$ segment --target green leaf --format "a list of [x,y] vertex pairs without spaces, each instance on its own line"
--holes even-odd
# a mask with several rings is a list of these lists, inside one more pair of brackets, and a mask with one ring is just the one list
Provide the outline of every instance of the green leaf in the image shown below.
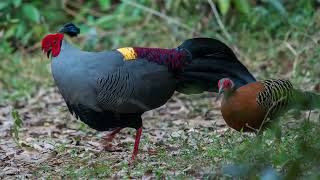
[[106,15],[108,16],[104,16],[100,18],[97,20],[96,20],[95,24],[99,25],[103,25],[110,22],[111,21],[115,19],[115,17],[111,15]]
[[27,17],[30,20],[36,23],[39,23],[40,21],[40,14],[37,8],[30,4],[25,4],[27,5],[23,5],[22,8],[23,15]]
[[14,26],[10,27],[7,31],[5,31],[4,37],[5,39],[15,36],[15,32],[17,28],[16,26]]
[[282,15],[286,15],[287,11],[286,13],[286,10],[283,5],[279,0],[268,0],[266,1],[272,5],[270,6],[272,6]]
[[21,22],[17,27],[15,36],[19,38],[22,38],[24,35],[26,30],[28,31],[29,29],[28,28],[26,29],[26,26],[24,22]]
[[5,9],[9,4],[10,3],[4,2],[0,2],[0,10]]
[[20,116],[20,115],[17,110],[13,109],[11,114],[14,120],[14,125],[19,128],[23,127],[22,126],[22,120]]
[[218,0],[218,3],[219,9],[224,16],[228,11],[230,7],[231,2],[229,1],[231,0]]
[[22,36],[21,42],[25,45],[27,45],[27,42],[30,40],[33,33],[33,31],[28,31],[24,36],[23,38]]
[[249,0],[233,0],[233,2],[235,5],[235,6],[241,13],[248,14],[250,10],[250,5],[248,1]]
[[110,0],[99,0],[99,5],[101,10],[108,10],[111,6],[111,4]]
[[20,0],[12,0],[12,5],[13,3],[14,7],[19,7],[20,6],[22,1]]
[[13,109],[11,113],[12,116],[14,121],[13,128],[13,137],[16,142],[18,141],[19,137],[19,131],[22,126],[22,120],[20,116],[20,115],[17,110]]

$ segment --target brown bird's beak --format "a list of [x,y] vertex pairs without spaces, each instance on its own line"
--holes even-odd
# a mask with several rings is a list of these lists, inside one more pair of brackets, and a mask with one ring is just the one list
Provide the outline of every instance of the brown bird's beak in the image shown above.
[[220,87],[219,90],[218,94],[221,95],[225,92],[224,91],[222,87]]

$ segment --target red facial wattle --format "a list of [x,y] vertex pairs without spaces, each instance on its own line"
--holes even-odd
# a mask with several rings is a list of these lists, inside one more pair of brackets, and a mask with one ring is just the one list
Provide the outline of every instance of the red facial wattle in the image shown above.
[[44,37],[42,41],[42,49],[45,54],[46,52],[49,59],[50,52],[53,57],[57,57],[59,54],[61,50],[61,44],[64,37],[64,34],[60,33],[55,33],[57,34],[50,34]]

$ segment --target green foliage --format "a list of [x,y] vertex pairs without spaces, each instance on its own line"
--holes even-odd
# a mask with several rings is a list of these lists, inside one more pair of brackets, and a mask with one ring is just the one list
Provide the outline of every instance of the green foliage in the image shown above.
[[234,6],[235,9],[240,12],[244,14],[249,14],[252,9],[259,7],[264,7],[269,5],[270,6],[278,12],[276,13],[282,14],[280,15],[285,16],[287,13],[285,8],[281,0],[262,0],[262,2],[263,6],[259,5],[254,6],[251,2],[253,2],[254,1],[242,0],[216,0],[216,1],[218,5],[219,9],[223,15],[225,15],[229,12],[231,8],[230,7]]
[[0,29],[5,30],[5,32],[3,36],[5,40],[9,40],[18,39],[17,45],[26,45],[30,41],[35,40],[31,38],[39,38],[39,30],[41,18],[40,16],[40,12],[36,5],[39,3],[24,3],[20,0],[13,0],[15,1],[7,0],[3,0],[0,5],[0,9],[2,13],[0,16]]
[[282,16],[286,15],[287,11],[286,13],[286,10],[281,2],[282,1],[276,0],[267,0],[267,2],[277,10]]
[[100,9],[104,11],[110,9],[111,5],[111,4],[110,0],[99,0],[99,7],[102,8]]
[[231,2],[230,0],[217,0],[218,5],[220,10],[223,15],[227,14],[227,12],[228,12],[230,8]]
[[316,175],[319,170],[320,145],[318,139],[320,137],[313,135],[318,131],[320,127],[318,123],[311,123],[307,121],[301,123],[301,127],[296,128],[289,131],[285,131],[281,138],[281,142],[277,137],[276,132],[273,130],[266,131],[261,137],[251,139],[240,144],[234,151],[233,158],[237,165],[227,166],[225,171],[235,177],[244,176],[248,177],[249,176],[254,177],[260,174],[267,169],[271,168],[278,172],[277,174],[282,176],[286,179],[303,179],[309,177],[310,179],[310,174]]
[[234,5],[236,9],[240,12],[244,14],[248,14],[251,8],[249,3],[248,0],[217,0],[217,3],[222,14],[225,15],[227,14],[230,9],[231,5]]
[[34,22],[35,23],[39,23],[40,21],[40,15],[38,10],[34,6],[30,4],[25,4],[27,5],[22,6],[22,11],[24,16],[28,18],[29,20]]
[[18,145],[19,143],[18,144],[19,137],[19,133],[20,129],[22,126],[23,121],[22,120],[19,113],[16,109],[13,109],[11,113],[12,117],[14,121],[12,128],[13,134],[12,132],[13,138],[16,142]]
[[246,0],[233,0],[233,2],[236,8],[241,12],[245,14],[248,14],[250,10],[250,6],[248,1]]

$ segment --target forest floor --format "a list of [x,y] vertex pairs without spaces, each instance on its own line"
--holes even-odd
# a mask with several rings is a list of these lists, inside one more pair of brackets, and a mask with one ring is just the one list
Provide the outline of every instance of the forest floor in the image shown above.
[[[242,153],[235,154],[234,149],[242,146],[247,142],[251,143],[257,138],[254,134],[240,133],[232,130],[225,125],[219,109],[220,99],[210,92],[200,95],[186,96],[178,93],[165,105],[155,110],[143,114],[144,128],[138,157],[134,164],[128,165],[133,147],[135,133],[134,129],[123,129],[114,140],[114,144],[121,152],[106,152],[101,150],[100,141],[104,134],[94,131],[70,115],[62,98],[56,88],[40,89],[31,99],[10,106],[0,107],[1,124],[0,128],[0,151],[1,167],[0,178],[51,178],[55,179],[72,178],[135,178],[149,179],[160,178],[204,178],[229,177],[228,173],[234,173],[232,168],[224,168],[232,162],[232,156],[238,156]],[[303,118],[296,120],[291,118],[284,123],[287,129],[293,128],[302,122]],[[317,122],[319,113],[312,113],[310,119]],[[19,116],[11,114],[13,106],[19,109]],[[273,138],[266,143],[273,146]],[[309,113],[305,112],[301,117],[307,117]],[[22,120],[21,128],[16,122]],[[290,144],[289,140],[284,141]]]
[[[144,127],[139,154],[135,164],[131,167],[127,165],[132,153],[135,129],[123,129],[114,140],[114,145],[119,148],[122,152],[102,152],[100,144],[101,137],[105,134],[94,131],[70,115],[61,96],[54,87],[46,90],[40,89],[36,95],[28,100],[14,105],[19,108],[19,115],[23,122],[21,128],[17,128],[19,136],[15,137],[13,128],[15,120],[11,114],[13,106],[0,107],[1,124],[0,129],[0,150],[1,168],[0,177],[4,178],[9,176],[18,178],[35,177],[56,177],[57,173],[62,177],[66,176],[77,177],[96,175],[100,177],[150,177],[162,175],[163,171],[171,174],[186,172],[196,176],[202,174],[200,170],[202,161],[198,163],[191,163],[187,161],[178,165],[173,162],[166,161],[172,157],[187,153],[192,156],[195,152],[184,152],[188,151],[195,151],[200,148],[205,151],[205,145],[213,142],[208,136],[223,136],[228,131],[219,111],[219,100],[213,94],[195,95],[192,99],[180,94],[176,95],[165,105],[155,110],[143,114]],[[181,141],[193,149],[182,149]],[[213,157],[206,162],[214,162],[218,160]],[[194,142],[200,138],[202,142]],[[194,156],[186,159],[194,160]],[[195,156],[201,156],[200,152]],[[198,170],[192,166],[198,166]],[[211,170],[206,170],[208,174]],[[144,164],[142,168],[140,164]]]

